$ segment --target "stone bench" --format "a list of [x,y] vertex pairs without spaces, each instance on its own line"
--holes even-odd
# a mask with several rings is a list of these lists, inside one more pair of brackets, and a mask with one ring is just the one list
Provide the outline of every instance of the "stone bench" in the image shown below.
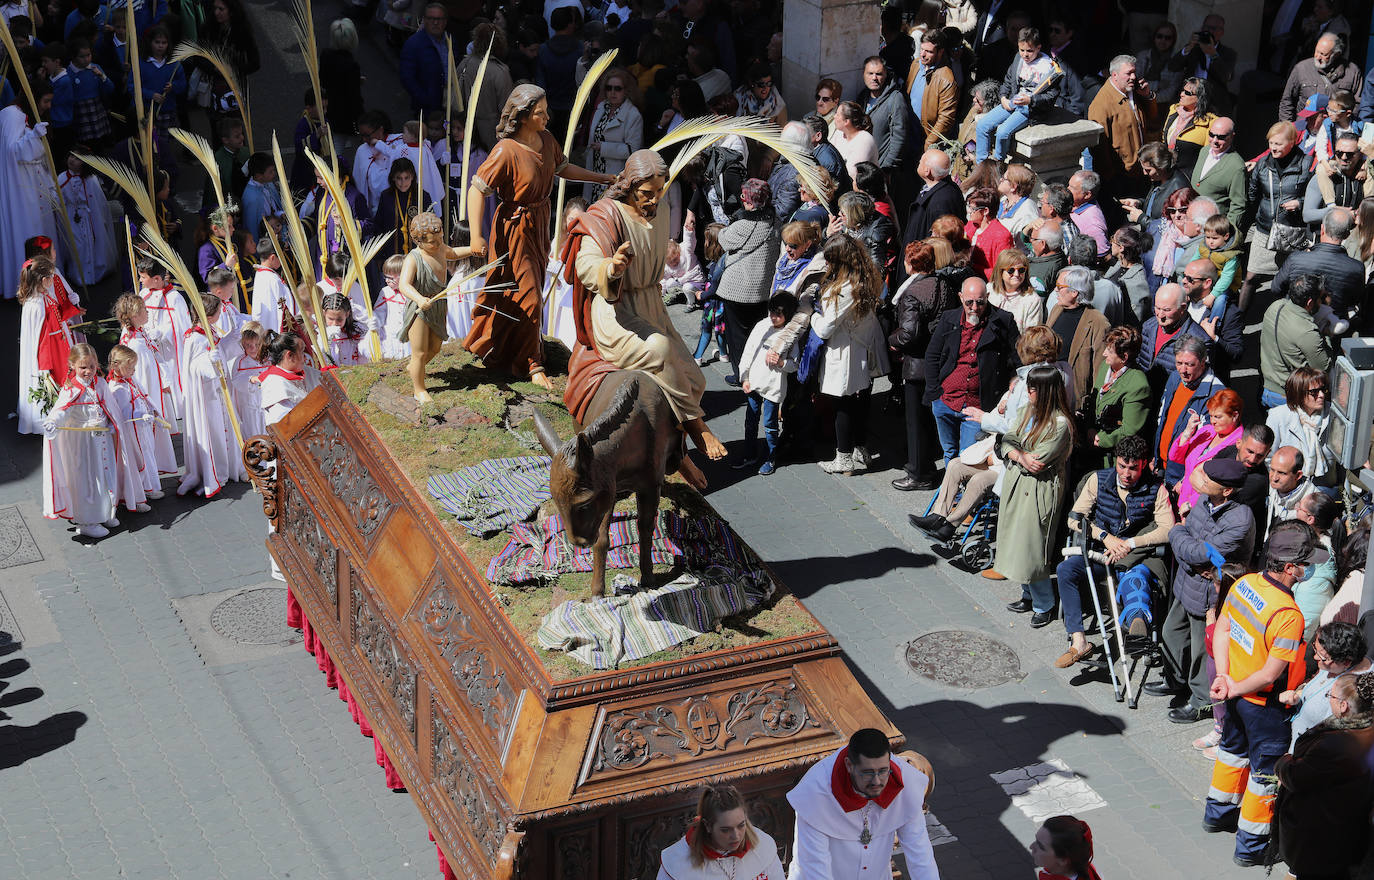
[[1084,149],[1094,147],[1103,133],[1102,126],[1087,119],[1074,116],[1058,109],[1046,121],[1023,128],[1014,135],[1011,159],[1027,164],[1037,173],[1040,183],[1066,181],[1081,165],[1081,156]]

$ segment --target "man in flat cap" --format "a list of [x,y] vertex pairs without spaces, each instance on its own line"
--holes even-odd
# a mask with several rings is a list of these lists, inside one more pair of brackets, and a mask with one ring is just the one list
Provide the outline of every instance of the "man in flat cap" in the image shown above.
[[1232,501],[1231,495],[1246,483],[1246,467],[1235,459],[1211,459],[1188,476],[1201,501],[1190,510],[1184,522],[1170,529],[1169,540],[1177,565],[1171,602],[1162,630],[1165,662],[1163,680],[1144,685],[1145,694],[1189,697],[1187,702],[1168,711],[1171,723],[1190,723],[1211,717],[1210,681],[1206,675],[1205,629],[1215,615],[1217,592],[1213,576],[1216,554],[1227,562],[1249,563],[1255,540],[1255,518],[1249,507]]
[[1275,763],[1288,749],[1290,732],[1287,709],[1279,703],[1278,694],[1300,682],[1305,671],[1302,648],[1303,617],[1292,595],[1293,585],[1304,577],[1309,567],[1327,560],[1328,552],[1320,546],[1317,532],[1305,522],[1295,520],[1279,523],[1270,533],[1264,572],[1244,576],[1232,586],[1217,618],[1212,645],[1217,674],[1210,686],[1211,699],[1225,701],[1226,711],[1203,819],[1204,830],[1211,832],[1236,831],[1234,861],[1241,866],[1261,865],[1269,838],[1277,783]]

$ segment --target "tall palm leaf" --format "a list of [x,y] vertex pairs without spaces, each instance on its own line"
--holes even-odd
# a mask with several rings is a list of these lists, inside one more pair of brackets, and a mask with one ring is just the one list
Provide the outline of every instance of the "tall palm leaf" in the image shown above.
[[755,116],[731,117],[708,116],[687,120],[653,145],[652,150],[659,151],[674,145],[687,143],[674,160],[669,170],[670,182],[696,156],[726,137],[736,135],[758,142],[776,151],[796,169],[798,175],[812,193],[825,190],[816,172],[818,165],[808,151],[801,150],[783,140],[780,126]]
[[[612,49],[600,56],[586,74],[576,94],[563,144],[563,151],[566,156],[570,154],[580,119],[602,77],[613,61],[618,53],[618,49]],[[558,192],[554,219],[555,223],[554,254],[560,253],[562,239],[564,232],[561,220],[565,198],[567,181],[560,177],[558,184]]]
[[220,74],[236,97],[243,122],[248,146],[251,152],[254,144],[252,125],[245,92],[235,75],[232,61],[219,50],[190,41],[184,41],[176,46],[171,56],[171,62],[181,62],[192,57],[201,57],[210,63]]
[[[477,104],[483,83],[490,55],[493,39],[488,44],[475,76],[473,88],[467,100],[467,117],[466,115],[460,180],[466,183],[469,179],[469,171],[470,151]],[[466,221],[467,205],[466,191],[459,200],[459,221]]]
[[[373,308],[365,268],[367,264],[366,250],[361,240],[360,229],[345,194],[345,189],[339,178],[321,157],[307,149],[305,155],[321,175],[325,185],[340,213],[343,234],[356,270],[357,280],[362,292],[365,310],[370,324],[373,317]],[[376,331],[369,329],[368,337],[372,345],[374,361],[383,359]]]

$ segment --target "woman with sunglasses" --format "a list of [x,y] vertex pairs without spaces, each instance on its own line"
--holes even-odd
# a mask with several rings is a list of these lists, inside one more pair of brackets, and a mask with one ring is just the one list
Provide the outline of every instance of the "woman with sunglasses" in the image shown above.
[[[585,166],[595,172],[616,175],[622,170],[629,155],[644,147],[644,121],[638,108],[639,94],[636,80],[626,69],[616,67],[609,70],[603,77],[602,98],[593,115],[586,155]],[[590,204],[598,200],[606,187],[600,184],[590,183],[584,185],[584,196]]]
[[1238,304],[1243,314],[1255,292],[1264,279],[1272,278],[1291,250],[1305,248],[1307,242],[1270,235],[1276,224],[1288,228],[1307,228],[1302,216],[1302,202],[1312,174],[1310,157],[1297,147],[1299,134],[1291,122],[1275,122],[1267,132],[1268,149],[1258,161],[1249,177],[1247,203],[1254,219],[1247,236],[1250,251]]
[[746,85],[740,87],[735,93],[739,106],[738,115],[747,116],[757,116],[781,126],[787,124],[788,116],[786,104],[780,92],[774,84],[771,67],[764,61],[758,61],[749,68]]
[[1208,134],[1211,124],[1218,117],[1211,105],[1210,87],[1207,80],[1192,76],[1183,83],[1177,102],[1171,106],[1165,120],[1163,130],[1163,141],[1176,155],[1178,168],[1193,168],[1203,148],[1207,146]]
[[1330,387],[1326,374],[1312,367],[1304,366],[1293,371],[1285,383],[1285,404],[1270,408],[1265,422],[1276,434],[1271,448],[1276,450],[1288,445],[1297,449],[1303,454],[1303,470],[1318,487],[1338,487],[1341,467],[1326,442],[1330,427]]
[[1175,56],[1177,39],[1177,28],[1171,22],[1165,21],[1158,24],[1154,29],[1149,47],[1137,54],[1137,79],[1146,83],[1155,94],[1157,101],[1166,102],[1178,95],[1182,78],[1182,71],[1170,71],[1167,64]]
[[1029,260],[1022,251],[1009,247],[1000,252],[991,271],[991,281],[988,298],[990,304],[1011,313],[1016,322],[1018,332],[1023,333],[1030,327],[1044,324],[1046,315],[1045,301],[1036,292],[1029,281]]

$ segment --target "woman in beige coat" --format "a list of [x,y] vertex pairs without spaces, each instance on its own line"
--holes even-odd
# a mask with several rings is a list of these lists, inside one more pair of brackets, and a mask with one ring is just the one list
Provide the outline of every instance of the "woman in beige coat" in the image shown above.
[[1022,599],[1008,605],[1008,609],[1019,613],[1035,611],[1030,624],[1039,628],[1054,620],[1055,598],[1050,578],[1054,571],[1053,546],[1064,504],[1067,464],[1073,445],[1073,426],[1062,373],[1051,364],[1034,367],[1026,376],[1029,403],[1017,428],[1004,436],[999,447],[1007,468],[1003,484],[994,568],[1009,580],[1022,582]]

